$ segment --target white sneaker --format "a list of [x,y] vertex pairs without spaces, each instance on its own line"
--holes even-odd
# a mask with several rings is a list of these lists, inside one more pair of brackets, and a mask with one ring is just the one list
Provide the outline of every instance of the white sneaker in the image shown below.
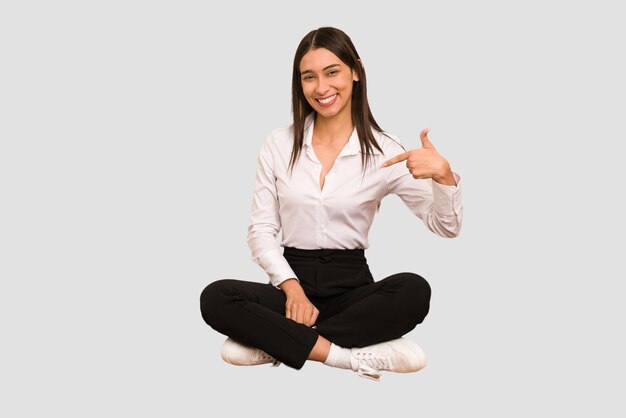
[[418,371],[425,367],[426,363],[425,355],[421,348],[413,341],[403,338],[397,339],[361,348],[351,348],[351,364],[352,370],[356,371],[360,376],[375,380],[379,380],[381,376],[379,372],[384,370],[401,373],[408,373]]
[[281,363],[263,351],[259,349],[242,344],[228,337],[224,342],[221,351],[221,356],[224,361],[232,365],[249,366],[270,363],[275,367]]

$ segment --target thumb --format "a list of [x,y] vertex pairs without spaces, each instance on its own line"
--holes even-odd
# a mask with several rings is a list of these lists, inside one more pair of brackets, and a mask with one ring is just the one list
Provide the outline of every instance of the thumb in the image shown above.
[[422,147],[425,148],[434,148],[433,144],[429,141],[428,134],[430,130],[429,128],[426,128],[421,131],[420,135],[420,139],[422,143]]

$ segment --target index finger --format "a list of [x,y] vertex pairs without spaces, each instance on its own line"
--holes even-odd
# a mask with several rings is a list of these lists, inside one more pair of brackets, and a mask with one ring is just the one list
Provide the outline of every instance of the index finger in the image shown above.
[[408,151],[406,152],[396,156],[389,160],[385,161],[382,165],[382,167],[386,167],[397,163],[403,161],[407,160],[408,156]]

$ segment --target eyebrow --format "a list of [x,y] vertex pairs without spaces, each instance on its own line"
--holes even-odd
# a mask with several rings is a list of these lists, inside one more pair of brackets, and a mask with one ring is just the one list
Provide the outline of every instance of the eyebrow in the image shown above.
[[[328,69],[337,66],[341,66],[338,63],[336,64],[332,64],[327,66],[322,69],[322,71],[326,71]],[[314,71],[310,69],[306,69],[308,70],[301,71],[301,74],[310,73],[314,73]]]

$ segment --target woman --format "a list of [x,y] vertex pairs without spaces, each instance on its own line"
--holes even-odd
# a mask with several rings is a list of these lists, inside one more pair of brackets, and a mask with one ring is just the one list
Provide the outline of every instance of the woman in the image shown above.
[[[364,255],[369,228],[383,196],[396,193],[432,232],[447,237],[454,237],[460,232],[462,213],[460,179],[429,141],[426,130],[421,131],[422,148],[406,152],[392,135],[384,133],[372,116],[368,103],[364,68],[350,37],[336,28],[322,27],[307,34],[298,45],[294,60],[292,89],[293,125],[270,132],[260,152],[248,240],[253,258],[269,276],[269,284],[233,280],[219,280],[206,287],[201,296],[201,310],[205,322],[228,338],[222,348],[222,358],[231,364],[246,365],[281,362],[298,370],[309,360],[355,371],[361,376],[379,380],[381,371],[413,372],[425,367],[425,357],[419,346],[403,336],[424,320],[429,310],[430,288],[426,280],[414,273],[399,273],[378,281],[373,280]],[[282,243],[275,238],[282,227]]]

